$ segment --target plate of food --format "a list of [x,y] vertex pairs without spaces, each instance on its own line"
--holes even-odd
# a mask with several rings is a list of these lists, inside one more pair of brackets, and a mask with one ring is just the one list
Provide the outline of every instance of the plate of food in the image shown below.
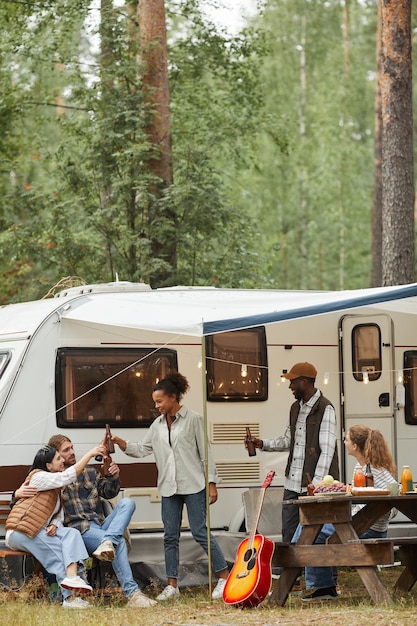
[[316,497],[329,496],[337,496],[346,495],[349,493],[345,490],[343,491],[339,490],[337,491],[325,491],[314,493],[312,494]]
[[368,496],[370,495],[374,496],[381,495],[390,495],[390,490],[386,489],[380,489],[372,487],[352,487],[352,495],[355,496],[362,496],[366,495]]

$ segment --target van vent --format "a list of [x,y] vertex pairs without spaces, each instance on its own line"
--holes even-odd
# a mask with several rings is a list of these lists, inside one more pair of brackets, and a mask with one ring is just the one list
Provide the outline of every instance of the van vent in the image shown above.
[[246,427],[249,427],[253,437],[260,437],[260,422],[229,423],[211,422],[211,443],[238,443],[243,445],[243,442],[246,435]]
[[252,481],[255,482],[259,482],[260,478],[260,462],[231,462],[225,461],[223,462],[217,462],[216,465],[217,471],[223,483],[235,483]]

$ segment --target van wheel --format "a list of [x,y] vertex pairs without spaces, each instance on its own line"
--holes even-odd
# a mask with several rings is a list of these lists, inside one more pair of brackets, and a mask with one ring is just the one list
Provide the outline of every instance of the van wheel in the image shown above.
[[244,510],[243,503],[234,513],[230,521],[228,528],[229,532],[246,532],[246,526]]

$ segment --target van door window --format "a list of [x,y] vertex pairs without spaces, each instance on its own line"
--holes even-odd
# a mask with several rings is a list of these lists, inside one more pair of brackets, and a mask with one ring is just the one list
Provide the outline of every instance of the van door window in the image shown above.
[[364,372],[368,372],[368,380],[373,381],[380,378],[382,369],[381,342],[381,332],[378,324],[358,324],[352,330],[352,369],[354,378],[359,381],[363,381],[363,376]]
[[404,368],[403,372],[404,378],[403,378],[405,390],[405,423],[412,425],[417,424],[417,351],[406,351],[404,354]]
[[264,326],[248,329],[222,333],[206,337],[207,381],[207,399],[213,401],[263,401],[268,399],[268,379],[266,338]]
[[11,358],[11,353],[8,351],[3,351],[5,352],[0,352],[0,378],[1,378]]
[[106,422],[116,427],[148,427],[159,413],[155,408],[152,399],[152,391],[155,384],[171,372],[178,369],[176,351],[165,349],[151,349],[89,348],[60,348],[57,353],[56,366],[56,385],[57,425],[62,428],[103,426]]

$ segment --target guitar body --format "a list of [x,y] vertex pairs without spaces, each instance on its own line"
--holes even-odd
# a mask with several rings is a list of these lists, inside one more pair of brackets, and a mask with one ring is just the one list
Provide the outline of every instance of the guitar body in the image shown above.
[[254,607],[260,604],[265,598],[270,590],[272,577],[271,574],[271,562],[274,549],[274,544],[270,539],[258,534],[254,536],[252,547],[249,538],[245,539],[241,542],[237,551],[236,561],[229,575],[224,588],[223,595],[223,600],[228,604],[233,605],[238,608],[247,607]]

